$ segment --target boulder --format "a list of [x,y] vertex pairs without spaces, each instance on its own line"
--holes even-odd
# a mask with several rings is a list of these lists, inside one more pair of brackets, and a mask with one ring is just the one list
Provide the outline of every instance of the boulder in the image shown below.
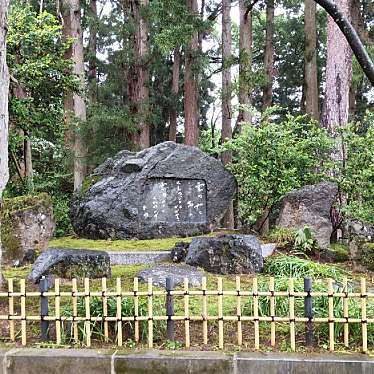
[[171,260],[176,263],[178,263],[184,261],[187,255],[190,243],[184,242],[177,242],[171,251]]
[[184,279],[187,278],[191,287],[199,287],[201,284],[201,280],[204,276],[204,273],[194,267],[188,265],[162,264],[140,271],[137,276],[140,280],[144,282],[148,282],[148,279],[152,278],[152,283],[156,286],[162,287],[166,288],[166,278],[171,278],[173,281],[175,287],[184,283]]
[[338,193],[338,187],[331,183],[323,182],[315,185],[309,185],[297,190],[292,191],[286,194],[282,200],[280,212],[277,221],[277,226],[288,228],[302,229],[307,225],[310,229],[320,248],[329,248],[331,236],[334,230],[331,214],[333,206],[336,201]]
[[251,235],[223,235],[216,238],[202,237],[193,239],[190,245],[186,259],[186,263],[193,266],[201,267],[209,272],[220,274],[248,274],[261,272],[263,269],[263,260],[261,247],[260,243],[256,237]]
[[94,278],[111,277],[110,259],[108,253],[101,251],[86,250],[80,249],[79,250],[52,248],[43,252],[37,259],[33,265],[28,278],[36,284],[40,279],[43,276],[53,275],[57,277],[70,279],[75,278]]
[[70,216],[74,230],[78,235],[92,239],[126,239],[133,238],[144,239],[194,235],[210,232],[212,228],[223,216],[228,208],[236,190],[236,183],[232,174],[224,168],[221,162],[205,154],[197,148],[169,142],[165,142],[135,154],[127,151],[120,152],[113,159],[109,159],[101,165],[86,179],[81,190],[76,193],[71,204]]
[[52,201],[49,195],[44,193],[34,196],[24,196],[8,199],[4,199],[1,214],[1,237],[4,250],[3,255],[4,262],[9,265],[26,263],[32,252],[37,252],[46,249],[49,241],[52,237],[54,232],[55,226],[53,215]]

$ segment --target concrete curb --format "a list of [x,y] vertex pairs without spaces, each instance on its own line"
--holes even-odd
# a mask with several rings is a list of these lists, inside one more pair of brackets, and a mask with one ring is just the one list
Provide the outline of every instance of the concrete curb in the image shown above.
[[261,353],[241,352],[233,354],[218,352],[188,351],[115,351],[105,350],[99,351],[84,349],[11,349],[9,350],[0,350],[0,358],[4,364],[0,368],[0,374],[107,374],[192,374],[196,373],[213,374],[322,374],[374,374],[374,358],[358,354],[350,355],[315,354],[311,355],[272,353]]

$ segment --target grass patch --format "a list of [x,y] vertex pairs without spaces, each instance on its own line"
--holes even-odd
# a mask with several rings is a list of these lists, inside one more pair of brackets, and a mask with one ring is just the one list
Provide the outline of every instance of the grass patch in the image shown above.
[[141,240],[116,240],[112,241],[108,240],[94,240],[69,237],[64,237],[51,240],[49,244],[50,247],[55,247],[71,249],[88,249],[95,250],[118,251],[149,251],[168,250],[174,247],[176,243],[181,241],[190,242],[193,237],[179,238],[176,237],[163,239]]
[[294,256],[278,255],[267,258],[265,263],[264,272],[270,275],[283,277],[304,278],[302,277],[323,278],[331,278],[336,280],[341,279],[349,274],[346,270],[336,266],[326,264],[322,264],[311,260],[299,258]]

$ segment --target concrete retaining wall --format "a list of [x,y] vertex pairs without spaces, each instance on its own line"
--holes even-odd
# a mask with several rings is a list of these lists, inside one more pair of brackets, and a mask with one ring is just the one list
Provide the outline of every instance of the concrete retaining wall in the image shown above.
[[140,374],[190,374],[194,373],[215,374],[333,374],[374,374],[374,358],[362,355],[306,355],[267,353],[244,353],[226,354],[221,352],[181,351],[176,352],[164,351],[142,351],[136,352],[114,351],[99,351],[79,349],[13,349],[0,351],[0,358],[4,364],[0,368],[0,374]]

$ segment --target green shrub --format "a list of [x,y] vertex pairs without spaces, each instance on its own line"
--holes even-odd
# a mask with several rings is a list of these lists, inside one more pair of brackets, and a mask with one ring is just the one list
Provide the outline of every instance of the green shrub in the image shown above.
[[264,272],[270,275],[277,276],[299,278],[307,277],[318,278],[332,278],[338,280],[345,276],[347,272],[333,265],[323,264],[309,260],[299,258],[294,256],[280,255],[272,256],[266,259],[264,268]]
[[374,271],[374,243],[365,243],[362,249],[362,258],[361,260],[363,265],[367,267],[368,269],[369,270]]
[[327,250],[329,257],[332,257],[333,262],[344,262],[349,260],[350,258],[349,250],[348,246],[342,244],[336,243],[334,243],[330,245],[330,249]]
[[310,254],[314,253],[317,248],[318,250],[318,244],[314,238],[312,233],[309,227],[308,228],[307,226],[302,229],[297,230],[295,234],[294,247],[295,251],[300,251],[304,254]]
[[277,243],[277,247],[283,249],[292,249],[294,245],[295,237],[295,230],[290,228],[279,227],[275,227],[269,234],[266,239],[270,242],[275,242]]
[[238,182],[239,206],[239,214],[244,223],[252,227],[265,211],[273,208],[287,192],[305,185],[317,183],[324,178],[331,147],[331,142],[326,131],[315,122],[311,122],[304,116],[295,116],[288,115],[282,123],[276,123],[270,119],[276,116],[270,116],[276,110],[272,108],[264,113],[258,126],[248,125],[244,126],[242,132],[232,140],[225,143],[223,149],[233,151],[233,162],[230,167]]

